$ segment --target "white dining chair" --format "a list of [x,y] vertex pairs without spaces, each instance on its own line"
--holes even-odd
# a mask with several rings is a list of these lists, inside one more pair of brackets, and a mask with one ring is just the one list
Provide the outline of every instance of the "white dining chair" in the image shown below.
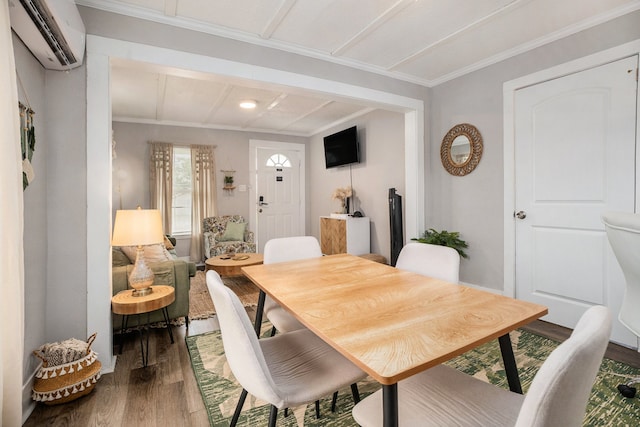
[[404,270],[454,283],[459,283],[459,274],[460,256],[456,250],[452,248],[444,246],[413,242],[405,245],[402,249],[397,259],[395,267]]
[[[271,239],[264,245],[263,263],[268,264],[312,258],[322,256],[322,252],[318,240],[312,236],[296,236]],[[305,328],[298,320],[267,295],[265,299],[264,310],[264,314],[273,325],[272,336],[276,331],[283,332],[288,332],[300,329]]]
[[306,328],[287,333],[281,333],[273,337],[258,339],[247,313],[236,294],[224,285],[218,273],[210,269],[206,275],[207,286],[215,306],[220,328],[226,358],[233,375],[243,388],[230,425],[235,427],[248,393],[271,404],[269,426],[275,426],[278,409],[290,408],[311,403],[343,387],[350,385],[355,403],[360,400],[356,383],[367,376],[364,372]]
[[[638,337],[638,351],[640,351],[640,312],[638,308],[640,304],[640,214],[616,212],[609,212],[602,215],[603,221],[608,239],[618,262],[622,269],[625,279],[626,286],[621,308],[618,317],[619,321],[634,334]],[[636,394],[636,387],[632,386],[640,382],[640,376],[631,379],[625,384],[619,384],[618,389],[624,397],[633,398]]]
[[[444,365],[440,365],[398,382],[399,424],[403,426],[435,426],[454,425],[477,426],[560,426],[564,427],[581,426],[591,390],[609,340],[611,329],[611,317],[608,309],[603,306],[593,306],[584,313],[570,337],[550,354],[537,373],[526,396],[503,389]],[[353,408],[352,414],[358,424],[365,427],[382,426],[382,392],[378,391],[365,398]]]

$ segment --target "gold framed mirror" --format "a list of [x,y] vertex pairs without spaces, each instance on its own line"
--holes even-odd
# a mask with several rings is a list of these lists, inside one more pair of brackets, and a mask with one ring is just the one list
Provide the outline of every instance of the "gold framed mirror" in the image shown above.
[[444,167],[450,174],[457,176],[463,176],[472,172],[478,164],[481,158],[483,150],[483,143],[481,134],[475,126],[467,123],[463,123],[457,125],[450,129],[443,139],[441,146],[441,160]]

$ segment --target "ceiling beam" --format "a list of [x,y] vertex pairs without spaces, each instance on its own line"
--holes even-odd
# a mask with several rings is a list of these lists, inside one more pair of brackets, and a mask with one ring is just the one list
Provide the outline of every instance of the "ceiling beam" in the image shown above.
[[378,28],[407,7],[415,2],[415,0],[399,0],[375,19],[350,39],[348,40],[341,46],[331,52],[331,56],[339,56],[344,54],[348,50],[375,31]]
[[206,116],[205,123],[209,123],[213,121],[216,113],[220,107],[227,98],[233,89],[233,85],[229,84],[225,84],[219,95],[216,99],[212,104]]
[[277,28],[282,22],[296,2],[296,0],[284,0],[281,5],[273,16],[259,35],[264,39],[270,39],[273,34]]
[[164,12],[165,16],[170,16],[174,17],[177,16],[177,1],[179,0],[165,0],[164,5]]
[[393,71],[402,66],[426,54],[430,51],[441,45],[450,41],[471,30],[485,24],[499,16],[516,7],[522,6],[522,5],[531,0],[513,0],[510,4],[505,5],[475,21],[451,33],[424,47],[412,54],[406,57],[387,68],[388,71]]

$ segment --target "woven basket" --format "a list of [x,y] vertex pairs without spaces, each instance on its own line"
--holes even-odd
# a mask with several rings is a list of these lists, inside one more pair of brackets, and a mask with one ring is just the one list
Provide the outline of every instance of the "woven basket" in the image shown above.
[[87,348],[85,356],[74,361],[55,366],[49,366],[44,354],[40,351],[33,351],[34,355],[43,361],[43,365],[37,372],[33,388],[32,398],[47,405],[53,405],[67,403],[91,392],[100,377],[101,364],[97,358],[97,354],[90,347],[96,336],[95,332],[87,340]]

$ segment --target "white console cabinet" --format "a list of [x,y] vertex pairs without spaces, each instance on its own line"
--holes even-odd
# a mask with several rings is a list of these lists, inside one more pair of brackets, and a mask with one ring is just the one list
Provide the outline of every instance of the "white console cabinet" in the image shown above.
[[370,254],[370,222],[368,217],[351,217],[339,218],[323,216],[320,219],[320,240],[322,253],[326,255],[345,253],[356,255]]

